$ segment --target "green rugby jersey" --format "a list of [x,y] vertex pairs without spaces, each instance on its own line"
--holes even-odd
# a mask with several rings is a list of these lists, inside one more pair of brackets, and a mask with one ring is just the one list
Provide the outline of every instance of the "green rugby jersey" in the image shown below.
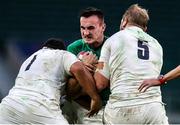
[[[83,39],[80,39],[75,41],[74,42],[69,45],[68,45],[67,49],[68,51],[73,53],[74,54],[78,56],[79,53],[83,51],[85,52],[88,51],[92,51],[99,59],[101,50],[103,44],[97,48],[93,48],[89,46],[89,45],[85,43]],[[101,98],[102,98],[103,104],[104,105],[106,104],[108,99],[109,99],[110,89],[111,88],[107,88],[103,90],[102,90],[100,94]],[[105,37],[103,42],[108,38],[106,37]]]

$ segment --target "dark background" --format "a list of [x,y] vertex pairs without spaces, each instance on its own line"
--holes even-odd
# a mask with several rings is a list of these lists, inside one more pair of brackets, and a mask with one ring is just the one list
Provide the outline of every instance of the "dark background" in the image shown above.
[[[153,36],[159,41],[162,46],[164,50],[164,64],[162,70],[162,75],[174,68],[180,64],[180,43],[179,39],[180,27],[180,10],[179,8],[180,4],[180,0],[88,0],[76,0],[72,1],[64,0],[8,0],[6,1],[1,1],[0,4],[0,99],[6,95],[7,95],[8,91],[14,84],[14,80],[18,72],[18,70],[21,64],[25,59],[28,56],[41,47],[41,44],[49,38],[54,37],[61,38],[65,40],[67,45],[77,39],[81,38],[80,34],[78,13],[82,9],[89,6],[93,6],[99,8],[103,10],[105,15],[105,21],[107,26],[106,31],[106,35],[109,36],[118,31],[120,22],[122,15],[127,8],[132,4],[137,3],[142,6],[149,10],[150,21],[148,27],[148,33]],[[163,100],[166,105],[166,109],[170,124],[171,123],[180,123],[180,100],[178,96],[180,96],[180,79],[174,79],[176,80],[169,81],[167,85],[162,86],[162,90]]]

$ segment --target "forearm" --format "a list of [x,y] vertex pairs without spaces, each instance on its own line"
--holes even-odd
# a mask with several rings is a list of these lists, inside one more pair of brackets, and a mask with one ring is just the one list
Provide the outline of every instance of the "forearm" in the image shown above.
[[100,73],[96,72],[95,71],[94,78],[96,82],[96,86],[99,93],[100,92],[107,87],[108,87],[109,83],[109,80],[106,80],[105,77],[103,77]]
[[99,92],[103,90],[104,89],[109,86],[110,82],[108,78],[109,78],[110,75],[108,71],[109,69],[109,67],[107,66],[108,65],[102,62],[100,62],[97,64],[97,68],[96,71],[94,75],[94,78],[96,82],[96,86]]
[[164,75],[163,80],[168,81],[175,78],[180,77],[180,65],[178,66],[177,67],[166,74]]

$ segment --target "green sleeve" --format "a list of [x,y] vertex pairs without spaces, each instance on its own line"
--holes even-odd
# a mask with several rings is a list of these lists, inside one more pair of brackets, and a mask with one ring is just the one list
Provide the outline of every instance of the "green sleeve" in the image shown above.
[[83,44],[82,40],[80,39],[81,40],[77,40],[69,45],[68,44],[67,51],[68,51],[76,55],[79,55],[77,54],[81,51]]
[[67,47],[67,51],[68,51],[76,55],[78,54],[75,47],[74,48],[73,44],[71,44]]

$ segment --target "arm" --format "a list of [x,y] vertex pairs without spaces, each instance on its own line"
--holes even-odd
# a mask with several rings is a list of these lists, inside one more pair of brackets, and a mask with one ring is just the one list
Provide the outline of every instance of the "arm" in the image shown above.
[[180,65],[178,66],[174,69],[170,71],[162,77],[156,78],[152,79],[154,78],[150,79],[144,80],[142,84],[140,85],[138,89],[140,92],[144,92],[149,88],[153,86],[158,86],[162,85],[166,82],[172,79],[174,79],[178,77],[180,77]]
[[96,86],[99,92],[100,91],[101,91],[107,87],[111,86],[110,85],[110,82],[108,78],[109,78],[109,75],[108,68],[107,64],[103,63],[105,62],[100,62],[97,64],[97,68],[96,71],[94,75],[94,78],[96,82]]
[[95,86],[95,82],[92,76],[89,71],[87,71],[84,65],[83,64],[83,63],[78,61],[78,62],[75,63],[71,66],[70,71],[78,82],[83,89],[91,98],[91,102],[90,111],[88,115],[91,116],[98,112],[101,107],[101,101],[100,96],[99,96]]
[[[74,100],[82,106],[87,109],[89,109],[89,102],[87,100],[88,97],[86,96],[87,94],[81,87],[78,82],[75,78],[70,78],[68,82],[66,91],[68,96],[69,97]],[[96,86],[99,92],[103,90],[104,88],[109,87],[109,81],[107,77],[106,79],[107,75],[107,72],[106,75],[103,72],[101,68],[103,63],[99,62],[101,63],[98,63],[97,67],[98,67],[94,75],[95,80],[96,82]]]
[[[72,94],[69,96],[74,96],[75,101],[85,108],[89,110],[89,103],[88,99],[89,101],[88,97],[87,97],[85,92],[81,88],[76,80],[76,79],[71,78],[71,80],[69,80],[68,86],[67,93]],[[100,62],[97,65],[97,69],[94,75],[95,80],[96,82],[96,86],[99,92],[106,88],[107,87],[109,87],[109,83],[110,83],[108,78],[105,77],[108,77],[108,73],[104,73],[106,72],[104,70],[103,72],[101,68],[103,64],[104,63]],[[76,92],[77,94],[78,92],[78,99],[77,96],[76,97],[73,95],[77,95]],[[107,67],[102,69],[106,70]],[[75,90],[72,89],[77,89]]]
[[[85,108],[89,110],[89,106],[90,102],[86,100],[90,100],[89,99],[87,94],[82,88],[78,82],[75,78],[71,77],[68,81],[68,84],[66,86],[66,90],[68,98],[69,99],[76,101],[78,103]],[[79,58],[83,63],[90,73],[91,72],[93,75],[96,68],[97,60],[97,59],[96,55],[91,52],[80,52],[78,55]],[[86,99],[87,97],[88,99]]]
[[90,100],[91,100],[89,96],[88,97],[87,93],[84,92],[82,88],[79,84],[77,80],[74,78],[70,78],[68,81],[66,88],[67,95],[68,99],[73,100],[75,101],[83,107],[88,110],[90,109]]
[[180,65],[178,66],[174,69],[170,71],[166,74],[164,75],[163,79],[164,81],[168,81],[172,79],[176,79],[174,78],[180,77]]

